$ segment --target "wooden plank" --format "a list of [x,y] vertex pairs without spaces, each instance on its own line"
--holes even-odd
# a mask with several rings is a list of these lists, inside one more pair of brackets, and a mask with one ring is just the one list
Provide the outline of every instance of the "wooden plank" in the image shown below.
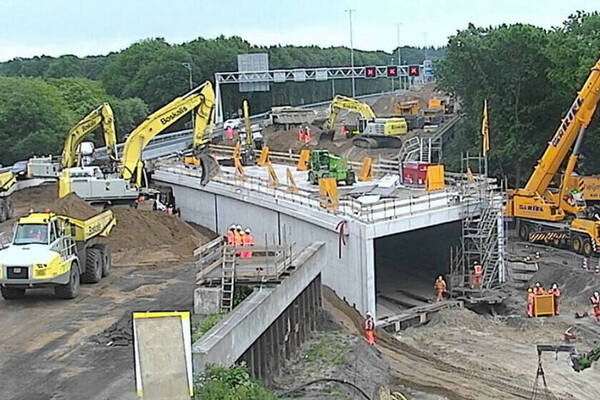
[[410,319],[417,318],[422,319],[421,313],[426,313],[437,312],[446,308],[463,307],[463,301],[445,301],[443,302],[435,303],[430,305],[419,307],[415,307],[400,314],[383,319],[377,321],[377,327],[381,327],[384,328],[388,326],[410,320]]

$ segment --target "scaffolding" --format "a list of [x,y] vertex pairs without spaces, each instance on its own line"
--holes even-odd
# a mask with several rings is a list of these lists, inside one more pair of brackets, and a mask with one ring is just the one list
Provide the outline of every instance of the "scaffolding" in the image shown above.
[[[498,290],[506,280],[504,251],[506,247],[506,241],[503,216],[503,210],[505,202],[505,192],[502,185],[498,186],[494,180],[487,177],[487,161],[481,156],[471,156],[467,155],[462,158],[463,171],[468,168],[467,179],[460,184],[460,194],[463,204],[467,204],[462,222],[461,245],[451,250],[450,259],[450,290],[453,297],[473,303],[497,303],[503,300],[502,292]],[[482,265],[482,283],[475,284],[473,277],[473,269],[475,264]],[[476,169],[475,173],[471,170],[471,166]]]

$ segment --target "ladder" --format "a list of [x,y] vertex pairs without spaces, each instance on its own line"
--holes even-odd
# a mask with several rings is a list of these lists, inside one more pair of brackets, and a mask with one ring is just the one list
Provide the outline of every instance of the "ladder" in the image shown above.
[[224,249],[222,263],[222,268],[221,285],[222,291],[220,309],[221,307],[221,312],[226,313],[231,311],[233,307],[235,283],[235,276],[236,256],[235,247],[227,245]]

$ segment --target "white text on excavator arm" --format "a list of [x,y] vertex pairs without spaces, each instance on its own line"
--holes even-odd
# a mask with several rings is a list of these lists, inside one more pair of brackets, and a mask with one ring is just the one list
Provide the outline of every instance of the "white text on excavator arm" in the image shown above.
[[142,157],[142,151],[155,136],[173,124],[189,112],[195,109],[195,123],[193,145],[196,152],[208,141],[204,139],[204,133],[212,118],[215,96],[212,84],[207,80],[205,83],[185,95],[175,99],[146,118],[129,136],[124,146],[122,159],[121,176],[126,180],[134,180],[137,187],[141,187],[143,166]]

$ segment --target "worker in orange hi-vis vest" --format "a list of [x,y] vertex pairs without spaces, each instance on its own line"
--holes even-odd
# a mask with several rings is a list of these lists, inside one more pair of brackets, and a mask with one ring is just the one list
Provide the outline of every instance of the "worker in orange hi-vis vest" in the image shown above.
[[[249,228],[245,228],[245,233],[243,237],[243,246],[247,248],[249,248],[255,245],[254,238]],[[251,258],[254,252],[247,250],[243,252],[243,258]]]
[[233,140],[234,138],[234,130],[232,126],[228,126],[227,129],[227,136],[226,136],[228,140]]
[[304,139],[304,143],[307,144],[311,142],[312,140],[312,134],[309,126],[306,126],[305,130]]
[[304,129],[301,125],[298,131],[298,137],[299,141],[304,142],[305,137],[304,130]]
[[542,295],[546,294],[546,292],[544,288],[540,282],[536,282],[534,287],[533,289],[533,293],[536,295]]
[[[235,247],[242,247],[243,243],[243,241],[241,233],[241,227],[240,225],[236,225],[236,226],[234,234],[234,243]],[[239,256],[240,256],[241,253],[238,251],[236,251],[236,255]]]
[[535,295],[532,288],[528,288],[527,301],[527,315],[528,317],[532,317],[534,316],[535,296]]
[[589,298],[592,305],[592,315],[595,321],[599,323],[600,315],[600,293],[596,290],[593,295]]
[[367,312],[366,317],[363,328],[365,333],[365,337],[369,345],[375,345],[376,341],[375,336],[375,323],[372,314],[369,312]]
[[475,261],[474,263],[474,267],[472,279],[472,288],[479,289],[481,288],[483,279],[483,268],[479,261]]
[[436,291],[436,302],[440,302],[444,300],[444,294],[447,290],[447,286],[446,283],[441,275],[440,275],[435,282],[434,287]]
[[557,283],[556,282],[552,284],[551,288],[548,292],[548,294],[550,294],[554,296],[554,315],[559,315],[559,305],[561,294],[562,294],[560,289],[559,288]]
[[236,245],[235,244],[235,225],[231,225],[229,228],[229,230],[227,232],[227,245],[232,246]]

